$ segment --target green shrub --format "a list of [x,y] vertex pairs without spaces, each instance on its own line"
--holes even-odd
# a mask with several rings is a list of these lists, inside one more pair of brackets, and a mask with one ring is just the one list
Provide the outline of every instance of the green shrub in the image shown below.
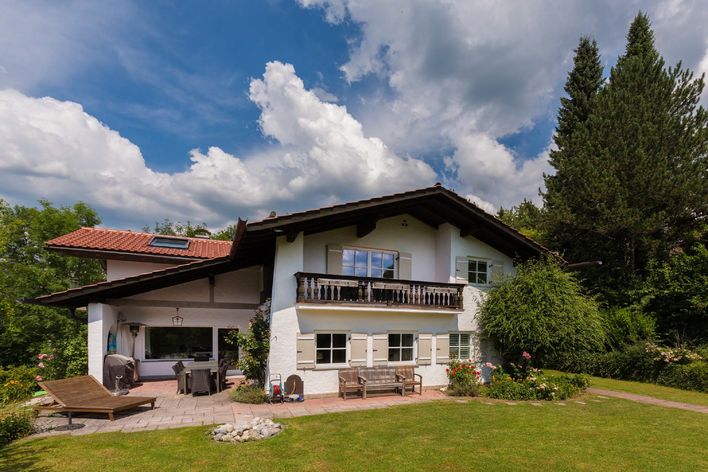
[[490,398],[506,400],[533,400],[537,398],[536,391],[524,382],[517,382],[509,379],[495,382],[493,382],[488,386],[487,394]]
[[38,390],[37,381],[41,377],[38,377],[38,369],[34,367],[24,366],[8,367],[4,368],[0,367],[0,405],[4,405],[29,399],[34,392]]
[[14,406],[10,406],[0,407],[0,447],[4,446],[12,441],[27,436],[33,432],[34,415],[31,409],[12,405]]
[[516,266],[517,272],[513,278],[507,278],[496,288],[490,291],[481,307],[480,322],[483,332],[494,344],[506,361],[511,361],[522,351],[533,352],[537,364],[547,356],[571,356],[579,352],[600,350],[604,344],[604,332],[597,304],[593,299],[583,295],[580,284],[574,276],[563,270],[552,259],[530,260]]
[[694,390],[708,393],[708,362],[694,362],[689,364],[677,364],[668,366],[658,375],[657,383],[667,386],[677,388],[688,390]]
[[247,385],[243,384],[232,391],[231,396],[232,401],[241,403],[256,404],[261,404],[267,402],[268,398],[267,394],[263,390],[262,388],[254,385]]
[[634,306],[630,306],[622,308],[612,307],[601,312],[603,326],[606,337],[605,342],[608,350],[622,350],[630,346],[640,343],[653,340],[655,335],[655,322],[653,318],[643,312],[640,307]]
[[229,336],[228,341],[240,346],[241,356],[237,366],[243,371],[246,378],[261,386],[265,386],[265,375],[269,352],[270,342],[270,326],[269,322],[271,301],[269,298],[265,303],[257,308],[253,317],[250,321],[248,331],[244,333],[235,330],[233,336]]
[[550,399],[563,400],[573,397],[587,388],[590,382],[588,376],[581,374],[576,374],[574,375],[565,375],[549,376],[544,380],[551,386],[551,390],[556,394]]

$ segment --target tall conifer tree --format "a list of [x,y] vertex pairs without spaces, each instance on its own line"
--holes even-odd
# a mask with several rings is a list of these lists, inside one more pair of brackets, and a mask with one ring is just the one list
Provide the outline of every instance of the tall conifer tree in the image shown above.
[[650,259],[664,260],[672,248],[677,247],[708,213],[708,115],[699,103],[704,84],[702,77],[694,80],[691,72],[680,67],[666,68],[663,60],[654,46],[654,40],[648,17],[641,12],[634,20],[628,32],[626,50],[611,71],[609,81],[592,101],[591,112],[587,120],[572,133],[562,148],[564,158],[554,160],[557,172],[545,197],[549,212],[549,227],[556,244],[571,261],[601,259],[605,264],[589,277],[595,286],[611,296],[614,289],[619,294],[646,267]]

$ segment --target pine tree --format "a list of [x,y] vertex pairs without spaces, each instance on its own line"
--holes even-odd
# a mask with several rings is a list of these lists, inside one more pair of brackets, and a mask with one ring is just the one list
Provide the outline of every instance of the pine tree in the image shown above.
[[613,290],[622,293],[637,275],[641,275],[651,259],[664,260],[671,249],[681,245],[684,238],[708,213],[708,115],[699,103],[704,84],[702,77],[694,80],[691,72],[680,67],[666,68],[663,60],[654,46],[654,40],[648,17],[640,12],[628,31],[626,51],[611,71],[609,81],[592,101],[591,112],[585,123],[576,129],[565,143],[562,152],[571,157],[558,160],[556,177],[545,197],[550,215],[561,216],[549,224],[552,236],[569,261],[602,260],[605,264],[590,277],[595,287],[610,295]]

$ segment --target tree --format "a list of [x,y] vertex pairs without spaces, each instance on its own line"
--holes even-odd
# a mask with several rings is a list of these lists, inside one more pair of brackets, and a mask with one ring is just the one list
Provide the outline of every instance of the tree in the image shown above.
[[220,240],[225,240],[232,241],[234,237],[236,230],[236,224],[231,224],[216,232],[211,234],[211,239]]
[[[39,209],[17,205],[13,207],[0,199],[0,365],[18,365],[33,362],[34,357],[41,349],[53,346],[59,349],[81,332],[81,326],[86,323],[86,316],[78,313],[74,316],[65,310],[25,304],[20,300],[47,293],[104,280],[103,269],[98,261],[65,256],[45,250],[45,241],[85,226],[94,226],[101,221],[94,210],[80,202],[70,207],[56,207],[47,201],[40,201]],[[67,365],[77,362],[71,359],[65,359]],[[85,337],[77,341],[85,344]]]
[[193,225],[189,220],[184,224],[180,222],[172,222],[170,219],[166,218],[160,222],[156,221],[153,228],[146,226],[143,227],[143,231],[161,235],[191,237],[210,237],[211,233],[207,227],[206,223],[202,223]]
[[525,198],[520,204],[509,209],[500,208],[498,212],[497,216],[501,221],[514,228],[526,236],[544,244],[546,236],[544,217],[544,210],[538,207]]
[[579,283],[572,274],[563,271],[556,261],[549,258],[517,264],[515,277],[506,279],[490,292],[482,304],[480,312],[480,326],[484,335],[493,341],[495,346],[506,361],[515,360],[524,351],[531,352],[540,364],[547,358],[576,355],[582,352],[595,351],[602,348],[604,339],[601,318],[596,301],[583,294]]
[[563,141],[562,158],[553,160],[557,175],[547,180],[548,189],[544,197],[548,214],[550,236],[567,259],[572,261],[603,260],[603,266],[587,272],[588,282],[614,303],[628,304],[628,288],[635,286],[638,278],[643,276],[650,260],[665,261],[672,249],[683,245],[685,236],[697,227],[708,212],[707,158],[708,154],[708,113],[699,105],[703,84],[703,77],[694,80],[691,72],[682,68],[680,62],[675,68],[665,68],[663,60],[655,48],[648,17],[641,12],[634,20],[628,32],[626,50],[612,69],[608,82],[591,101],[590,116]]

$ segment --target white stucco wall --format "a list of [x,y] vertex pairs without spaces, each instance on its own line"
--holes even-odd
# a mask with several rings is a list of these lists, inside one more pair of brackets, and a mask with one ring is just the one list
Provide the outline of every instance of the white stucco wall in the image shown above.
[[[443,224],[436,230],[409,216],[400,216],[379,221],[375,230],[363,238],[356,238],[356,227],[349,227],[307,236],[300,234],[294,242],[288,244],[283,236],[278,239],[276,249],[271,326],[271,347],[268,372],[281,374],[285,378],[292,374],[300,375],[304,382],[306,395],[337,393],[338,385],[337,369],[318,368],[303,370],[297,368],[297,336],[301,333],[332,332],[364,333],[368,335],[368,366],[373,365],[372,346],[372,335],[393,332],[412,332],[418,334],[446,334],[452,332],[469,332],[476,335],[478,328],[476,316],[487,287],[466,286],[464,290],[464,310],[456,313],[443,313],[420,310],[396,311],[389,309],[359,307],[355,308],[324,306],[295,305],[296,293],[295,273],[301,271],[326,273],[326,248],[328,244],[386,249],[412,253],[414,279],[455,283],[455,257],[475,257],[504,262],[505,274],[513,271],[511,258],[473,237],[460,238],[459,229],[449,224]],[[422,375],[425,386],[441,386],[447,383],[446,364],[437,364],[436,356],[437,338],[433,336],[432,365],[417,366],[416,371]],[[496,359],[485,343],[474,343],[473,352],[477,361],[482,362]]]
[[120,279],[127,277],[154,271],[177,265],[177,263],[173,264],[169,264],[145,262],[114,260],[106,260],[106,277],[108,281]]

